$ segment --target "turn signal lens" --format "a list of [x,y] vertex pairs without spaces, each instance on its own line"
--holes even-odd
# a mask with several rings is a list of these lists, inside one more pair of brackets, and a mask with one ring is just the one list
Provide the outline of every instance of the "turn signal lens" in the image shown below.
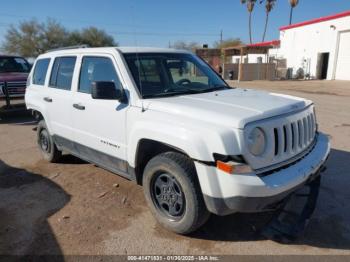
[[220,161],[215,162],[217,163],[217,168],[227,173],[232,174],[234,169],[234,165],[233,167],[232,162],[229,162],[227,163]]
[[231,161],[227,162],[217,161],[216,163],[216,167],[220,170],[226,173],[231,174],[243,174],[252,173],[253,171],[250,167],[250,166],[244,164],[238,163]]

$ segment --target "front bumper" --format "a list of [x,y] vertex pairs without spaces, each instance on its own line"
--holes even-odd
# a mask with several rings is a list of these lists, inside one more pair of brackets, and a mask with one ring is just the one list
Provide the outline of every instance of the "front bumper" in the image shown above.
[[330,145],[328,137],[323,134],[318,134],[316,143],[313,149],[301,160],[289,165],[285,168],[281,168],[276,172],[260,178],[257,174],[237,175],[229,175],[219,170],[215,167],[209,166],[196,162],[197,171],[205,202],[209,211],[215,214],[221,215],[225,215],[237,212],[255,212],[264,211],[270,209],[296,190],[310,181],[319,175],[328,157],[330,150]]

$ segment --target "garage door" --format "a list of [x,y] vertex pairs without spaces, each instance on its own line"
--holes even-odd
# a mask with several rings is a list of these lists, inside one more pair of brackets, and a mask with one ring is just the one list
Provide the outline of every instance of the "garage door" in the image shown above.
[[337,63],[335,78],[335,79],[340,80],[350,80],[350,32],[344,32],[340,34],[339,43],[339,47]]

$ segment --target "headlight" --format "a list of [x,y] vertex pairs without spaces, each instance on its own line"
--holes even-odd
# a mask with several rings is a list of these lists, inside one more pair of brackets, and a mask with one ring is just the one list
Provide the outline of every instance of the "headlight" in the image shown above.
[[255,156],[260,156],[264,153],[266,145],[266,137],[264,131],[260,128],[255,128],[249,133],[248,138],[248,148],[251,154],[252,154]]

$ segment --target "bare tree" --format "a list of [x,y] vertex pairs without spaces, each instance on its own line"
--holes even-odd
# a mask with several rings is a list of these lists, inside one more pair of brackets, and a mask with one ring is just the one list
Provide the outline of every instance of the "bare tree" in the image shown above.
[[217,48],[221,48],[232,47],[240,45],[241,45],[244,43],[240,40],[242,39],[236,38],[228,38],[230,39],[226,39],[222,41],[218,41],[214,43],[214,47]]
[[197,42],[191,41],[193,42],[177,41],[170,47],[177,49],[192,51],[196,51],[194,50],[201,47],[200,46]]
[[264,31],[262,41],[263,43],[265,40],[268,24],[269,19],[269,15],[273,8],[276,2],[276,0],[265,0],[265,5],[266,15]]
[[289,25],[293,24],[292,23],[293,13],[294,8],[298,5],[299,1],[300,0],[289,0],[290,6],[291,6],[290,13]]
[[252,42],[252,13],[254,9],[255,4],[257,0],[241,0],[239,1],[243,4],[246,4],[248,12],[249,12],[249,33],[250,43],[252,44],[253,40]]

